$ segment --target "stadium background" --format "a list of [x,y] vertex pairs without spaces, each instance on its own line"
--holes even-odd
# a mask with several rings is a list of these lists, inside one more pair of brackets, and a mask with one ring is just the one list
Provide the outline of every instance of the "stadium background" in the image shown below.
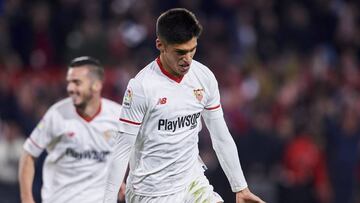
[[[169,1],[145,0],[61,0],[47,1],[1,0],[0,8],[0,203],[18,202],[17,177],[17,163],[23,142],[50,105],[66,96],[64,80],[67,62],[75,56],[90,55],[99,58],[106,65],[107,79],[104,96],[121,102],[123,93],[129,78],[158,55],[155,45],[155,20],[162,11],[172,7],[185,7],[196,13],[204,28],[195,58],[211,68],[218,78],[226,120],[238,147],[243,169],[251,189],[269,203],[310,203],[314,202],[360,203],[360,169],[359,165],[360,149],[360,94],[359,62],[360,56],[360,0],[305,0],[301,1],[279,0],[175,0]],[[234,202],[234,196],[212,150],[209,137],[204,130],[200,137],[201,154],[209,169],[207,173],[210,181],[227,202]],[[41,157],[38,162],[34,191],[38,199],[41,185]]]

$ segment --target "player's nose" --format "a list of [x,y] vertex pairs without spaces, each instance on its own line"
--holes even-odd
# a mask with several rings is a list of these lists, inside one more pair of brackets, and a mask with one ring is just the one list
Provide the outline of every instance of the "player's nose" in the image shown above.
[[190,64],[192,60],[193,56],[190,52],[188,53],[187,53],[184,55],[183,59],[185,62]]

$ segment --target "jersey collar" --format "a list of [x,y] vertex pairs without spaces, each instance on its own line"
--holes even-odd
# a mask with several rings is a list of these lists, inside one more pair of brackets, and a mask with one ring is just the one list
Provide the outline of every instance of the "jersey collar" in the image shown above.
[[96,116],[100,114],[102,107],[102,103],[101,101],[98,109],[96,113],[92,116],[87,116],[82,114],[75,108],[78,115],[87,122],[91,122]]
[[181,76],[177,77],[173,75],[164,68],[161,62],[160,57],[157,57],[156,61],[158,65],[160,68],[161,72],[165,75],[170,79],[178,83],[180,83],[182,80],[184,76]]

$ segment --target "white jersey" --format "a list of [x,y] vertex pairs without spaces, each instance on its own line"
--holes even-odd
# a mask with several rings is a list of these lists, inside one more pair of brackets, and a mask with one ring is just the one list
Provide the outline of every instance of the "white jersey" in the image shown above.
[[121,105],[106,99],[101,99],[101,105],[96,115],[91,118],[85,118],[78,114],[71,100],[67,98],[53,105],[47,112],[24,144],[24,149],[34,157],[38,157],[45,148],[48,153],[43,168],[43,173],[42,202],[47,203],[97,203],[102,201],[110,160],[109,161],[112,148],[109,142],[109,138],[114,131],[118,130],[118,118],[120,114]]
[[193,59],[189,72],[182,78],[174,78],[167,72],[163,68],[158,58],[143,69],[134,79],[130,80],[123,102],[123,107],[120,118],[120,130],[126,133],[137,135],[135,146],[130,161],[130,170],[127,183],[135,194],[150,196],[157,196],[170,194],[184,189],[188,185],[195,170],[201,170],[198,158],[198,134],[200,127],[202,111],[208,111],[206,116],[215,118],[223,116],[220,104],[220,99],[217,82],[212,72],[206,67]]

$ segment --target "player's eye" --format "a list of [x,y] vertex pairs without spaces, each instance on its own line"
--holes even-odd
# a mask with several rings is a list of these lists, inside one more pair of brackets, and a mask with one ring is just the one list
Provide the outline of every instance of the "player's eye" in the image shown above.
[[181,56],[186,54],[187,52],[188,51],[183,51],[179,50],[175,52],[178,53],[176,54]]
[[71,84],[71,83],[77,86],[81,85],[81,81],[79,80],[73,80],[69,81],[66,83]]

